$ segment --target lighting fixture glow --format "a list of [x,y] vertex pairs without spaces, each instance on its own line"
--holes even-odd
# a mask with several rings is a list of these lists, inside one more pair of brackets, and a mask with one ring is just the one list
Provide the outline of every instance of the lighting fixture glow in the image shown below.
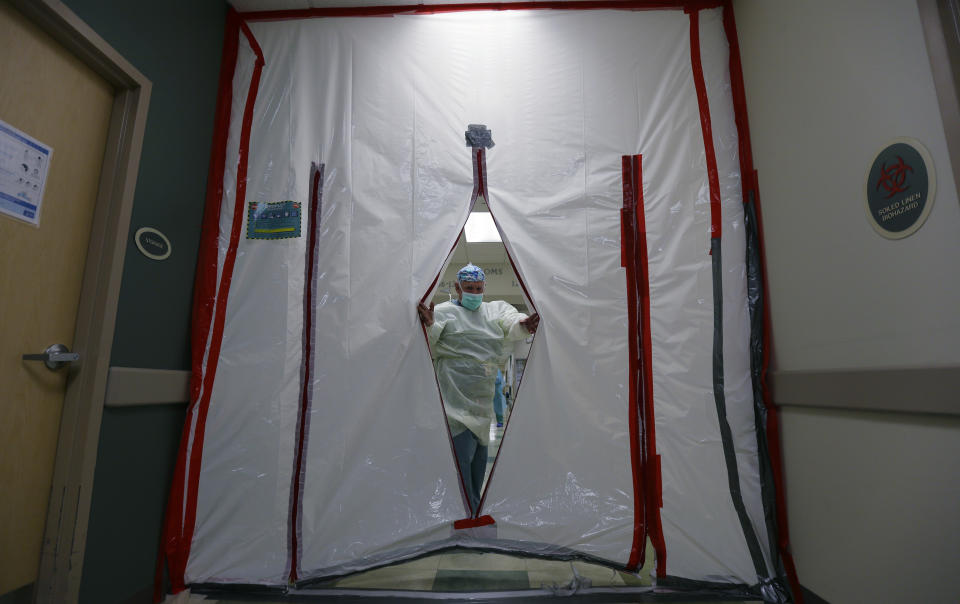
[[471,212],[465,226],[465,235],[468,243],[492,242],[501,242],[501,239],[491,214],[488,212]]

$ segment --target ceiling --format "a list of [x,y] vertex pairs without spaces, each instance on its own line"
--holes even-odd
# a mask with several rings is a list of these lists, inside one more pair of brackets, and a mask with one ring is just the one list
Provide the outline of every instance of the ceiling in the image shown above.
[[[455,250],[451,264],[464,264],[468,262],[489,264],[496,263],[508,263],[504,245],[500,242],[481,242],[467,243],[465,236],[462,236]],[[472,212],[490,212],[484,198],[480,195],[472,208]]]
[[461,265],[471,262],[475,264],[481,264],[506,263],[507,259],[505,249],[502,243],[497,242],[493,243],[471,243],[467,244],[462,238],[459,244],[458,244],[451,262],[452,265]]

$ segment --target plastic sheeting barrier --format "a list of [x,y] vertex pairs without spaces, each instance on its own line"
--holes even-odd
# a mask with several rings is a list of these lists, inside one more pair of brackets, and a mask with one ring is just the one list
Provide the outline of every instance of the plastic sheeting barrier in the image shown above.
[[[776,601],[787,598],[763,419],[759,397],[747,260],[748,233],[757,225],[744,211],[742,119],[735,112],[726,9],[679,4],[659,10],[481,11],[396,15],[390,18],[320,18],[308,12],[229,18],[210,188],[198,274],[193,341],[195,381],[165,527],[164,550],[175,591],[192,584],[302,585],[458,546],[565,559],[579,558],[626,570],[637,568],[648,536],[656,546],[658,584],[730,589]],[[473,515],[465,504],[427,345],[414,308],[431,292],[477,194],[475,155],[463,147],[464,128],[482,122],[497,132],[497,146],[486,151],[485,196],[515,268],[543,318],[480,510]],[[278,239],[247,238],[249,203],[300,202],[301,236]]]

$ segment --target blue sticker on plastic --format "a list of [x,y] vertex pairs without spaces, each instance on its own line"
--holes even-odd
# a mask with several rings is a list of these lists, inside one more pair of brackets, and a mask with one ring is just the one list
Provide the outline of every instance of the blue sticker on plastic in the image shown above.
[[273,240],[301,237],[301,203],[288,200],[279,202],[248,202],[247,238]]

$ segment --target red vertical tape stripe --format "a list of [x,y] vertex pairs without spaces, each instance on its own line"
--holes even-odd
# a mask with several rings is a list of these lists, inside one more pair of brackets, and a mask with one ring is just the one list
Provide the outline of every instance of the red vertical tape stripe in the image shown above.
[[301,397],[297,424],[296,445],[291,488],[290,513],[288,527],[290,552],[289,557],[290,567],[288,577],[292,583],[299,579],[301,549],[302,494],[305,471],[305,456],[312,396],[311,389],[315,351],[313,347],[313,336],[315,312],[315,276],[322,191],[323,164],[312,164],[311,169],[309,195],[309,230],[305,268],[303,308],[303,330],[301,384]]
[[763,284],[764,307],[763,320],[764,328],[762,380],[763,403],[767,411],[766,431],[768,452],[774,479],[778,536],[778,548],[794,597],[802,604],[802,593],[790,547],[783,475],[778,411],[772,400],[767,380],[771,347],[771,327],[766,265],[764,252],[765,246],[757,174],[754,168],[741,59],[738,37],[732,5],[728,0],[723,5],[723,24],[729,48],[729,69],[735,121],[738,133],[738,144],[743,200],[746,204],[749,200],[749,193],[753,190],[757,220],[759,251]]
[[[173,557],[175,562],[171,564],[171,575],[175,591],[182,591],[185,571],[195,527],[197,498],[206,419],[223,335],[226,308],[243,220],[243,209],[245,202],[247,159],[254,107],[264,60],[258,44],[245,24],[234,18],[228,17],[228,36],[238,37],[235,29],[240,28],[257,57],[249,88],[242,121],[234,212],[230,241],[223,266],[213,314],[213,328],[206,363],[206,369],[202,377],[202,395],[191,410],[197,418],[189,460],[185,460],[187,483],[185,515]],[[184,431],[189,431],[189,413]],[[171,513],[180,514],[180,509],[171,509]],[[186,439],[181,446],[185,456]],[[210,236],[216,237],[219,233],[219,224],[216,232]],[[221,175],[225,166],[221,163],[220,170]],[[218,197],[215,204],[221,205]],[[232,62],[236,63],[236,53]],[[228,85],[232,87],[232,78]]]
[[637,202],[635,180],[637,176],[632,156],[622,156],[623,206],[621,212],[622,260],[626,270],[628,317],[628,423],[630,442],[630,454],[633,483],[634,515],[634,528],[630,554],[626,566],[628,571],[635,571],[644,564],[645,551],[644,542],[647,528],[645,524],[645,496],[642,477],[644,470],[641,436],[641,409],[642,385],[640,353],[639,302],[639,287],[637,281]]
[[[194,290],[194,300],[191,321],[191,348],[192,364],[190,394],[191,406],[184,425],[170,493],[168,500],[160,554],[167,560],[173,593],[184,590],[185,552],[190,544],[183,544],[183,528],[184,486],[187,467],[186,455],[191,426],[190,417],[195,412],[203,376],[203,361],[215,303],[218,271],[218,239],[227,143],[233,97],[233,81],[237,62],[240,20],[236,11],[229,7],[227,15],[219,81],[219,94],[215,118],[213,142],[209,167],[205,207]],[[158,564],[155,586],[154,600],[159,603],[163,596],[163,581],[162,564]]]
[[707,167],[710,197],[711,221],[711,238],[718,240],[721,236],[721,198],[717,165],[713,141],[709,104],[702,67],[699,34],[699,11],[689,11],[690,23],[690,49],[694,83],[696,88]]
[[660,510],[662,506],[662,489],[659,477],[660,457],[657,453],[655,431],[655,418],[652,367],[651,315],[650,310],[650,278],[646,235],[641,155],[633,157],[635,175],[635,197],[637,201],[636,221],[637,243],[638,280],[640,303],[640,324],[642,359],[641,372],[642,395],[644,459],[645,469],[644,475],[645,507],[647,531],[656,555],[656,576],[665,576],[667,555],[662,528]]

